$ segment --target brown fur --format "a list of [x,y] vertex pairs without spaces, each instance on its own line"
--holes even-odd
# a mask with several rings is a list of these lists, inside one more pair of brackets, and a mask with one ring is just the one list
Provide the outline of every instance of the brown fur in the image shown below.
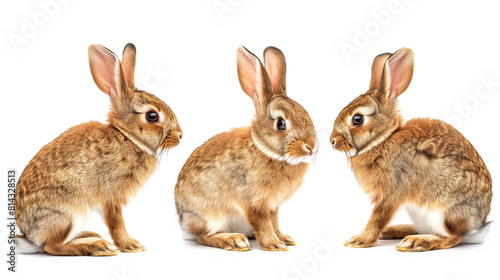
[[[286,200],[301,186],[303,178],[309,165],[301,159],[313,156],[317,150],[317,142],[312,122],[306,111],[297,103],[287,97],[285,93],[285,60],[283,54],[276,48],[270,47],[263,53],[266,60],[266,69],[256,57],[244,48],[238,49],[238,74],[242,88],[253,100],[257,111],[251,127],[238,128],[214,136],[193,152],[180,172],[175,190],[175,199],[181,227],[185,232],[194,236],[201,244],[231,250],[243,251],[251,249],[246,237],[255,236],[263,250],[287,250],[286,245],[295,245],[295,241],[281,232],[278,222],[278,207]],[[235,229],[229,225],[235,220],[248,224],[251,228],[251,232],[234,233]],[[278,130],[275,125],[279,116],[287,121],[287,130]],[[268,71],[273,73],[269,78]]]
[[[416,118],[403,123],[397,104],[397,97],[405,91],[409,85],[413,71],[413,53],[408,49],[402,49],[393,55],[383,54],[375,58],[372,70],[372,77],[369,91],[352,101],[337,117],[331,137],[333,147],[349,155],[352,169],[361,187],[370,197],[375,206],[371,217],[363,232],[347,241],[345,245],[355,247],[366,247],[374,245],[378,238],[405,238],[397,248],[403,251],[420,251],[453,247],[462,241],[462,236],[479,229],[486,223],[486,218],[489,212],[492,195],[492,182],[489,172],[477,151],[457,130],[442,121],[424,118]],[[415,228],[406,226],[392,226],[384,230],[396,211],[402,206],[409,203],[441,214],[443,219],[442,226],[446,232],[418,232]],[[355,125],[352,117],[356,114],[364,115],[363,125]],[[418,233],[431,235],[414,235]]]
[[[144,247],[129,236],[125,228],[121,207],[127,204],[130,197],[134,196],[152,174],[158,163],[158,159],[147,151],[159,152],[177,145],[182,133],[172,110],[162,101],[152,94],[129,87],[125,81],[125,76],[133,79],[133,72],[135,64],[135,47],[130,43],[124,49],[124,60],[133,61],[133,66],[127,62],[124,72],[116,56],[110,51],[101,46],[93,45],[89,47],[89,57],[92,74],[98,87],[110,96],[112,105],[107,124],[93,121],[72,127],[41,149],[30,162],[22,173],[17,187],[15,204],[17,222],[25,238],[38,246],[45,246],[45,252],[56,255],[114,255],[120,250],[128,252],[144,251]],[[101,238],[98,234],[90,232],[81,232],[79,221],[83,222],[93,210],[102,207],[105,220],[116,247]],[[144,107],[156,110],[163,118],[157,123],[148,123],[145,119]],[[113,77],[115,63],[120,68],[119,78]],[[117,80],[124,84],[113,85]]]
[[414,235],[418,234],[418,232],[414,227],[413,225],[393,225],[391,226],[387,226],[383,231],[380,237],[380,239],[402,239],[407,236],[410,235]]

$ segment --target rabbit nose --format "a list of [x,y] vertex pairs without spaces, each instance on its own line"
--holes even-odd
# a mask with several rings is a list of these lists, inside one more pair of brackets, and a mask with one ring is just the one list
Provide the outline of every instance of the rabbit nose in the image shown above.
[[303,146],[303,150],[309,153],[309,156],[311,156],[313,152],[311,147],[307,144],[304,144]]
[[177,123],[177,125],[173,132],[171,133],[178,137],[179,140],[181,140],[183,136],[183,132],[179,125]]
[[306,138],[302,147],[305,152],[307,152],[311,157],[317,150],[317,142],[315,137],[314,136],[310,136]]
[[330,136],[330,142],[332,145],[332,147],[335,147],[336,141],[336,139],[338,135],[335,131],[332,131],[331,135]]

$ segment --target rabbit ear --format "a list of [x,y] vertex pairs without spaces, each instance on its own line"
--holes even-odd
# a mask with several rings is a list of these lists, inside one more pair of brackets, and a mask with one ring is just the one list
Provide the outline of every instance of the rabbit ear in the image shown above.
[[271,86],[268,75],[266,70],[258,58],[244,47],[240,46],[237,51],[237,67],[239,82],[244,92],[253,99],[256,108],[264,106],[272,93],[271,90]]
[[286,61],[283,53],[279,49],[275,47],[269,46],[264,51],[264,59],[265,67],[269,75],[273,91],[273,93],[277,93],[286,94]]
[[131,43],[128,43],[125,47],[123,51],[122,60],[122,68],[126,82],[127,82],[128,87],[133,88],[135,87],[134,79],[134,75],[136,60],[136,50],[135,46]]
[[404,93],[409,86],[412,79],[414,67],[414,60],[413,51],[408,48],[402,48],[387,59],[382,75],[379,86],[379,91],[385,95],[387,99],[393,99]]
[[119,99],[123,98],[127,91],[127,86],[118,57],[112,52],[106,48],[100,45],[95,44],[90,46],[88,50],[90,70],[94,80],[99,89],[110,96],[112,100],[117,98]]
[[384,69],[385,64],[387,60],[391,55],[391,53],[385,53],[378,55],[374,60],[372,65],[371,76],[371,77],[369,89],[370,90],[378,89],[382,73]]

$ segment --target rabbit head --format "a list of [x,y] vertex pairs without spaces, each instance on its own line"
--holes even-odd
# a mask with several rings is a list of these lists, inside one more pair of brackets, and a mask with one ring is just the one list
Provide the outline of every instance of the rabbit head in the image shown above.
[[136,60],[136,47],[130,43],[125,46],[121,63],[116,55],[105,47],[98,45],[91,45],[88,51],[90,68],[93,79],[100,90],[109,95],[111,102],[111,106],[107,121],[143,150],[154,156],[162,149],[172,148],[178,145],[182,136],[182,131],[172,110],[161,100],[154,95],[136,88],[134,82],[134,72]]
[[397,98],[407,89],[412,79],[414,64],[413,53],[411,49],[407,48],[402,48],[393,54],[387,53],[378,55],[374,60],[372,67],[372,72],[369,90],[355,99],[343,109],[334,122],[334,128],[330,138],[330,141],[335,149],[346,153],[350,158],[369,150],[389,137],[395,131],[401,126],[402,118],[399,112]]
[[287,162],[294,165],[303,162],[309,162],[317,151],[318,143],[313,124],[306,110],[299,104],[288,97],[286,93],[286,62],[283,53],[275,47],[267,47],[264,52],[265,67],[256,56],[242,46],[237,49],[237,68],[240,84],[243,90],[253,101],[255,108],[255,117],[252,122],[251,132],[253,141],[261,151],[271,158]]

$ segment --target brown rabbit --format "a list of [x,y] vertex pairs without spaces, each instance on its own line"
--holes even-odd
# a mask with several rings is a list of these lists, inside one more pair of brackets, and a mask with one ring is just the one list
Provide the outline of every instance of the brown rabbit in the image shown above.
[[289,236],[281,232],[278,223],[278,210],[281,203],[288,199],[301,185],[310,161],[318,150],[318,145],[312,121],[304,108],[286,96],[285,80],[286,70],[285,57],[281,51],[274,47],[269,47],[264,50],[265,68],[256,56],[243,47],[237,49],[237,67],[239,79],[242,89],[253,101],[256,110],[255,117],[250,127],[237,128],[214,136],[193,152],[180,172],[175,189],[175,199],[181,227],[188,236],[196,238],[202,244],[228,250],[245,251],[252,249],[247,238],[255,236],[263,250],[280,251],[287,250],[287,245],[295,245],[295,241]]
[[[130,197],[135,195],[155,170],[158,162],[157,156],[162,150],[174,147],[179,143],[182,133],[174,113],[165,103],[153,95],[134,87],[134,74],[136,51],[134,45],[129,43],[125,46],[122,64],[113,52],[99,45],[91,45],[88,51],[91,74],[99,89],[110,96],[111,105],[107,124],[93,121],[75,126],[63,133],[40,150],[25,168],[18,182],[15,200],[15,211],[18,225],[24,236],[18,236],[17,241],[18,248],[21,253],[47,252],[54,255],[114,255],[120,251],[129,252],[137,252],[146,250],[140,243],[128,235],[122,214],[122,206],[127,204]],[[92,211],[101,211],[115,245],[105,240],[97,233],[81,230]]]
[[[353,171],[362,189],[369,195],[374,206],[373,212],[364,230],[358,235],[346,241],[344,245],[354,247],[369,247],[374,245],[378,239],[404,238],[396,248],[401,251],[423,251],[450,248],[462,242],[475,243],[482,241],[486,236],[489,229],[489,223],[486,219],[489,212],[492,195],[492,182],[489,172],[480,156],[471,144],[453,127],[439,120],[424,118],[417,118],[404,122],[398,108],[397,99],[408,87],[412,79],[414,62],[412,49],[404,48],[393,54],[386,53],[377,56],[373,62],[370,86],[368,91],[355,99],[341,111],[334,123],[334,128],[330,139],[334,148],[347,154]],[[396,211],[402,207],[406,208],[414,224],[387,226]]]

